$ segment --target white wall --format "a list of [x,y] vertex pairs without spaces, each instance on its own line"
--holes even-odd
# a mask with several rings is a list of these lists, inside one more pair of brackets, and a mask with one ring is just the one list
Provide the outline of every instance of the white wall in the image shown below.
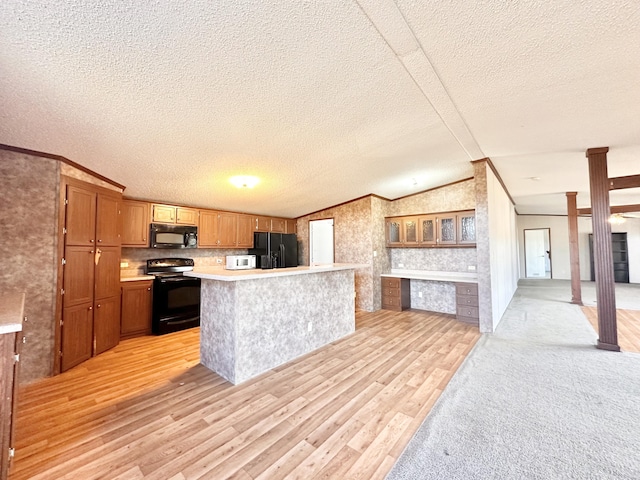
[[504,189],[492,171],[488,168],[487,175],[487,185],[490,243],[490,255],[492,310],[492,317],[494,330],[509,304],[517,288],[519,274],[518,255],[518,241],[515,209]]
[[[520,258],[520,278],[524,278],[524,230],[532,228],[550,228],[552,264],[552,278],[570,280],[570,273],[568,220],[567,216],[547,216],[519,215],[517,219],[518,237],[518,247]],[[624,224],[618,225],[612,225],[612,232],[626,232],[629,252],[629,276],[630,283],[640,283],[640,218],[627,218]],[[578,226],[580,269],[580,278],[584,281],[590,281],[591,275],[588,236],[592,231],[592,222],[591,217],[578,217]]]

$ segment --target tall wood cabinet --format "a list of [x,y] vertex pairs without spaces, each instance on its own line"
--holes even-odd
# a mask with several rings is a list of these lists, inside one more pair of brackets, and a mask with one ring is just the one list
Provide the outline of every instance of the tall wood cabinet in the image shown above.
[[119,343],[120,327],[120,230],[120,215],[121,193],[63,176],[63,185],[66,193],[64,201],[64,240],[62,305],[60,357],[61,371],[66,371],[91,357],[111,348]]

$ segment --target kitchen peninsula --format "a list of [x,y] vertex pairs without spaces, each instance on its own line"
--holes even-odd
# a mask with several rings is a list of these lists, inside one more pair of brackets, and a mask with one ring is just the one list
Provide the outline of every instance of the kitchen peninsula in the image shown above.
[[349,264],[318,265],[264,270],[228,270],[212,267],[197,268],[183,275],[201,278],[201,303],[200,362],[234,384],[239,384],[271,369],[355,332],[355,269],[365,265]]

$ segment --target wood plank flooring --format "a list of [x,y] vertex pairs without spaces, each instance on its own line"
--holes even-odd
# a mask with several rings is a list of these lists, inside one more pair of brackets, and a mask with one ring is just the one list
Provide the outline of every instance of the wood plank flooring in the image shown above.
[[[618,343],[622,351],[640,353],[640,311],[617,309],[616,312],[618,332]],[[597,333],[598,329],[597,307],[583,306],[582,308],[583,312]]]
[[480,336],[477,328],[456,321],[453,317],[423,312],[358,312],[356,333],[235,387],[199,364],[198,328],[159,337],[144,337],[123,341],[119,346],[65,373],[22,388],[17,418],[17,449],[9,480],[34,479],[232,479],[309,479],[314,478],[383,479],[409,441],[452,376]]

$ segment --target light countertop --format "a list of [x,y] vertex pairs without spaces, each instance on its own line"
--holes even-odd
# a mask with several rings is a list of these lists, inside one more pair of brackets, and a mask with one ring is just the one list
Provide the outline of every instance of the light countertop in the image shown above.
[[17,332],[22,330],[22,323],[24,315],[24,311],[25,293],[9,293],[0,295],[0,334],[12,333]]
[[139,281],[152,280],[155,278],[154,275],[139,275],[135,276],[121,276],[120,281],[122,282]]
[[365,264],[356,264],[336,263],[331,265],[302,266],[285,268],[265,269],[233,270],[228,270],[217,267],[196,267],[192,272],[184,272],[185,276],[195,277],[203,279],[207,279],[225,281],[234,281],[260,279],[294,275],[309,274],[356,269],[370,266]]
[[477,273],[457,272],[429,271],[421,270],[392,269],[391,273],[381,274],[381,277],[402,278],[421,280],[468,283],[477,283]]

